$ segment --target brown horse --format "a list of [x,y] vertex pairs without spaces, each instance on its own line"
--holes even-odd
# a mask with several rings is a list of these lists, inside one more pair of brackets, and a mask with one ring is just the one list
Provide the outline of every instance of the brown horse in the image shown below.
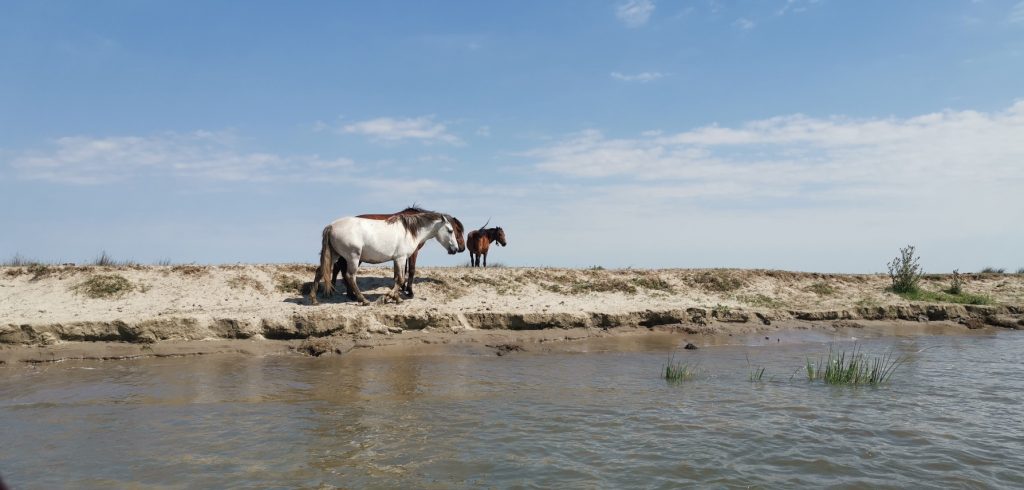
[[[425,241],[409,258],[405,265],[406,283],[401,290],[411,298],[414,297],[413,284],[418,253],[425,243]],[[407,216],[431,212],[418,207],[414,205],[396,213],[388,214],[365,214],[356,216],[360,218],[378,220],[387,220],[399,215],[403,215]],[[455,231],[458,244],[458,253],[465,251],[466,247],[464,227],[460,221],[451,216],[451,223]],[[344,258],[339,258],[334,268],[332,279],[332,283],[336,283],[339,274],[343,269]],[[350,291],[346,291],[346,296],[351,299],[355,299],[355,294]]]
[[489,228],[480,227],[480,229],[471,231],[467,238],[467,247],[469,250],[471,258],[471,266],[478,267],[481,265],[480,261],[483,257],[483,267],[486,267],[486,258],[491,242],[497,242],[503,247],[507,245],[505,233],[501,227]]

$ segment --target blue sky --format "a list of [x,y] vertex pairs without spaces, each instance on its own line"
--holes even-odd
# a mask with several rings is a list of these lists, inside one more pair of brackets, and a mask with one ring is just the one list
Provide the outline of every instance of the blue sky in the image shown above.
[[[43,260],[87,261],[104,250],[120,259],[209,263],[315,261],[321,227],[339,216],[397,210],[413,202],[455,215],[472,228],[487,221],[505,227],[510,244],[490,258],[509,265],[640,267],[746,267],[845,272],[879,272],[904,244],[916,244],[927,271],[1024,265],[1024,1],[839,1],[835,0],[677,1],[626,0],[607,2],[307,2],[5,1],[0,11],[0,257],[21,255]],[[466,263],[431,244],[421,260],[433,266]]]

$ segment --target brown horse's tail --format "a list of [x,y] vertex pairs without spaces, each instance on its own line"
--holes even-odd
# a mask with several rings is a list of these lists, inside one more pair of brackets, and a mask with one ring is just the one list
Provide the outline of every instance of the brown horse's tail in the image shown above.
[[[331,225],[327,225],[322,232],[322,247],[320,255],[320,266],[321,274],[320,279],[324,284],[324,291],[326,295],[331,295],[335,292],[332,267],[334,263],[332,253],[333,248],[330,242]],[[314,290],[313,294],[317,294]]]

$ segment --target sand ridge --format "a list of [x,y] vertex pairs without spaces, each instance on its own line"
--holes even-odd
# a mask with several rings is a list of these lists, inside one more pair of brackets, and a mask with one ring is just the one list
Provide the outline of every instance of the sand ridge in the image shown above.
[[[967,275],[966,291],[990,297],[992,304],[980,306],[909,301],[885,290],[891,282],[886,275],[821,274],[766,270],[708,269],[604,269],[424,267],[417,270],[416,297],[397,304],[358,305],[339,294],[312,307],[300,292],[312,280],[313,266],[304,264],[237,265],[207,266],[40,266],[0,267],[0,345],[52,345],[69,341],[116,341],[151,344],[156,342],[231,339],[300,339],[347,336],[356,342],[409,330],[440,336],[479,329],[511,331],[672,327],[691,332],[716,332],[725,327],[755,329],[790,322],[879,320],[940,321],[1024,328],[1020,305],[1024,304],[1024,275],[1000,274]],[[360,287],[372,302],[392,287],[391,268],[363,267],[359,274]],[[925,290],[939,291],[949,286],[949,276],[927,276],[922,283]],[[110,297],[90,297],[89,285],[95,285],[97,277],[116,290]]]

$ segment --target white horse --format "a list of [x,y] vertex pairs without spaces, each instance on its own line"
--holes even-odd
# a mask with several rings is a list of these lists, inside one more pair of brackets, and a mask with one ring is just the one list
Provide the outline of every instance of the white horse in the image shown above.
[[385,220],[350,217],[340,218],[323,229],[322,236],[322,246],[319,267],[314,278],[310,294],[310,304],[317,304],[317,293],[319,282],[323,280],[325,294],[333,294],[335,289],[332,278],[332,266],[336,260],[342,262],[344,278],[351,297],[365,305],[369,303],[357,287],[355,276],[360,262],[376,264],[394,260],[395,287],[380,300],[391,298],[397,303],[401,303],[400,290],[404,282],[402,265],[427,240],[434,238],[451,254],[458,252],[458,244],[453,226],[447,214],[429,212],[408,215],[399,214]]

